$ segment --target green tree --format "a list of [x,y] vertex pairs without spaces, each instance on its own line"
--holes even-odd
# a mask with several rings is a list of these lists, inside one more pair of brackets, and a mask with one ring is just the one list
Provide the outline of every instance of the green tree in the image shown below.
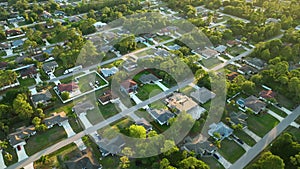
[[68,100],[70,97],[70,93],[68,92],[62,92],[61,94],[61,98],[64,100]]
[[128,158],[129,157],[123,156],[120,158],[120,167],[123,168],[129,168],[130,164],[130,162]]
[[254,164],[255,167],[261,169],[271,168],[274,169],[284,169],[285,164],[284,164],[283,160],[279,157],[280,156],[274,155],[270,152],[265,152],[265,154],[264,152],[260,158],[257,163]]
[[20,118],[24,119],[28,119],[29,118],[32,116],[34,112],[31,106],[27,101],[27,96],[24,94],[18,94],[16,98],[14,99],[13,104],[13,108]]
[[179,164],[179,169],[189,169],[193,168],[202,169],[209,169],[209,166],[202,161],[197,159],[198,158],[193,157],[189,157],[187,158],[182,160]]
[[13,160],[13,156],[11,154],[6,152],[6,154],[4,156],[6,160],[11,161]]
[[42,120],[38,117],[34,117],[32,121],[32,122],[35,126],[40,125],[41,121]]
[[135,125],[131,125],[129,128],[129,134],[131,137],[138,138],[146,138],[146,129],[142,126]]
[[8,142],[0,140],[0,150],[6,149],[8,144]]

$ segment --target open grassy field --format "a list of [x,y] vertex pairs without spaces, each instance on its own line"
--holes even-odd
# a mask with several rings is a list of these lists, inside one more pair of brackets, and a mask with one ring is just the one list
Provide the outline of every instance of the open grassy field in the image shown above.
[[242,140],[248,145],[250,146],[254,146],[256,143],[256,141],[251,137],[243,131],[241,129],[240,131],[236,130],[235,132],[234,130],[234,134]]
[[232,163],[233,163],[241,157],[245,152],[245,150],[243,148],[233,141],[227,140],[229,139],[224,139],[221,143],[221,147],[218,151],[225,159]]
[[258,115],[250,115],[248,119],[247,120],[248,124],[248,128],[256,134],[261,137],[262,137],[267,133],[279,123],[279,121],[272,116],[268,114],[262,114]]

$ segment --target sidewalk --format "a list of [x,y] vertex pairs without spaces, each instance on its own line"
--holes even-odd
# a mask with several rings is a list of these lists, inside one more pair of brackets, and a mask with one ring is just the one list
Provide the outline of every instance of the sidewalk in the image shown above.
[[[284,118],[280,116],[274,112],[270,110],[268,110],[268,114],[269,114],[281,122]],[[299,128],[300,126],[300,125],[294,122],[293,122],[289,125],[294,127],[296,128]]]

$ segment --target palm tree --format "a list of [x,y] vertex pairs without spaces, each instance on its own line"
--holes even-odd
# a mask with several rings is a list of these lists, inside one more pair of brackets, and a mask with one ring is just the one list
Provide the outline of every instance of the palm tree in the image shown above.
[[6,149],[8,144],[6,141],[4,141],[0,140],[0,150]]

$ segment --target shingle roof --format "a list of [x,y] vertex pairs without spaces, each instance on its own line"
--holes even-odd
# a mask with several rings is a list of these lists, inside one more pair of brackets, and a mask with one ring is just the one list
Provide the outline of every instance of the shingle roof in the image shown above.
[[12,133],[8,135],[9,141],[12,146],[14,146],[24,141],[25,141],[26,138],[30,137],[30,135],[36,132],[35,129],[36,128],[32,125],[33,126],[24,127],[26,126],[16,129],[16,132]]
[[152,109],[154,110],[150,110],[150,112],[149,112],[152,117],[154,118],[162,125],[166,124],[171,117],[172,119],[175,115],[168,110],[162,109]]
[[92,105],[91,101],[87,100],[87,101],[77,103],[72,109],[78,116],[82,113],[87,112],[89,110],[91,110],[95,108],[93,104]]
[[143,83],[144,84],[152,83],[156,81],[157,81],[161,80],[152,74],[143,74],[139,79],[139,81]]
[[46,118],[43,120],[44,124],[48,127],[58,124],[68,119],[68,117],[67,117],[65,112],[62,112],[58,113],[53,113],[51,117]]
[[250,96],[244,100],[245,104],[245,106],[251,109],[256,113],[258,113],[263,109],[266,107],[266,103],[265,103],[257,98],[258,97],[252,96]]
[[191,93],[191,95],[194,99],[198,101],[202,104],[203,104],[210,100],[211,99],[212,99],[217,95],[206,88],[204,87],[202,87],[200,88],[194,92]]

